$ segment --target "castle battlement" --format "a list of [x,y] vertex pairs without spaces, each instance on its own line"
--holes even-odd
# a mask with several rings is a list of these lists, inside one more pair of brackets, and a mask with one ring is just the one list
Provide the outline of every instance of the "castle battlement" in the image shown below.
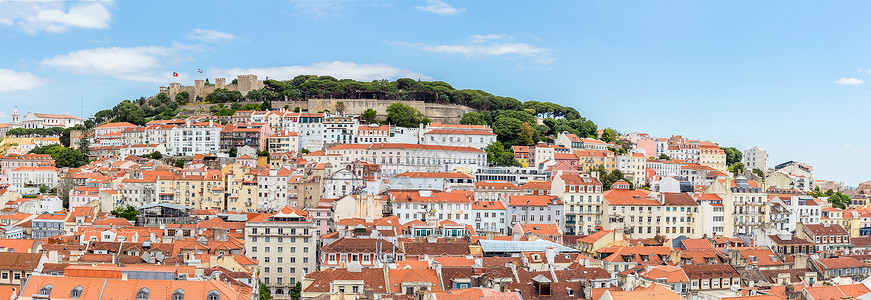
[[183,86],[177,82],[169,83],[169,87],[161,86],[159,92],[167,94],[173,100],[180,92],[185,91],[189,94],[191,101],[195,101],[199,97],[203,99],[217,89],[221,88],[233,91],[239,91],[244,97],[250,91],[263,88],[263,82],[259,80],[257,75],[249,74],[244,75],[238,75],[236,79],[237,84],[226,84],[226,78],[214,78],[214,84],[206,86],[205,79],[195,79],[193,86]]

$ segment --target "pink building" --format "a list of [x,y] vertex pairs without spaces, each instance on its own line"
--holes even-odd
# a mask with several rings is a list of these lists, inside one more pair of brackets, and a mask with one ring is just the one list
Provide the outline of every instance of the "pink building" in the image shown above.
[[99,199],[99,187],[79,187],[69,191],[69,205],[70,209],[78,207],[83,207],[87,206],[89,202]]

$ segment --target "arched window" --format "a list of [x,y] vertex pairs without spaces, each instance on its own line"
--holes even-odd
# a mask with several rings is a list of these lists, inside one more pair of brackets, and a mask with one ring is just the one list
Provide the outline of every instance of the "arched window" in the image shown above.
[[136,297],[137,300],[148,300],[149,298],[150,291],[146,288],[142,288],[137,292]]
[[173,292],[171,300],[184,300],[184,291],[180,289],[179,289],[174,292]]
[[53,285],[49,284],[40,289],[39,294],[45,296],[49,296],[52,290],[52,286]]
[[81,286],[77,286],[76,288],[72,289],[70,294],[70,298],[81,298],[82,293],[83,289]]
[[284,293],[283,289],[279,288],[280,289],[276,289],[275,293],[276,295],[280,295],[284,294]]
[[208,293],[207,300],[219,300],[220,298],[220,294],[217,290],[213,290]]

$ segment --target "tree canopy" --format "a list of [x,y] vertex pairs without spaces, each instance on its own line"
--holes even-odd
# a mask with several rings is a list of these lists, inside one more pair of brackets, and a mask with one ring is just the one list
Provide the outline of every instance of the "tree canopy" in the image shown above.
[[49,154],[55,161],[55,166],[59,168],[69,167],[70,168],[77,168],[86,165],[88,162],[84,155],[79,150],[71,148],[67,148],[57,144],[53,144],[33,149],[28,153],[37,154]]
[[734,147],[721,147],[720,149],[724,150],[726,154],[726,163],[729,167],[735,163],[743,161],[742,160],[743,154],[741,151]]
[[811,195],[818,198],[823,197],[827,197],[827,201],[832,204],[832,207],[843,209],[850,205],[852,201],[850,197],[840,192],[840,191],[836,192],[830,189],[825,192],[820,191],[819,187],[815,187]]
[[397,126],[404,127],[417,127],[421,124],[427,124],[431,121],[420,112],[414,108],[406,104],[397,102],[390,105],[387,109],[387,121]]

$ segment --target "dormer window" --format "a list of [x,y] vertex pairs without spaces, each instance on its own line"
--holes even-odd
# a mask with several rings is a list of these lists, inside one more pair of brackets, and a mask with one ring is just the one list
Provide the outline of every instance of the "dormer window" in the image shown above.
[[83,289],[81,286],[77,286],[77,287],[72,290],[71,289],[70,298],[81,298],[82,293]]
[[40,289],[39,294],[40,295],[45,296],[49,296],[52,290],[52,286],[53,285],[49,284]]

